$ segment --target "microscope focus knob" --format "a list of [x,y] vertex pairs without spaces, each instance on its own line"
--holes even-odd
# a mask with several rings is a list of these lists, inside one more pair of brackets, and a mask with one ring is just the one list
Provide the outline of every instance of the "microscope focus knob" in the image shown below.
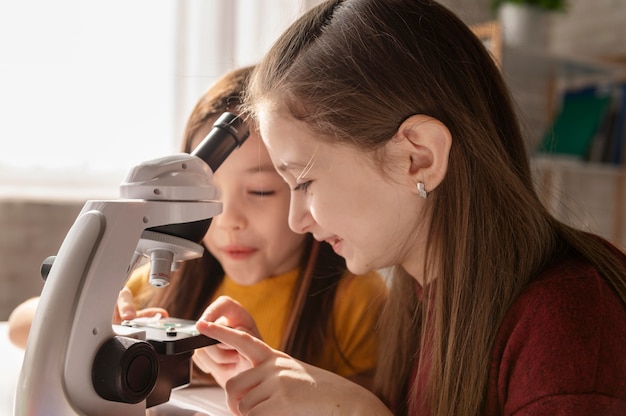
[[40,272],[44,281],[46,281],[49,273],[55,260],[56,256],[50,256],[43,260],[40,270]]
[[155,387],[158,377],[159,363],[158,356],[152,345],[146,341],[120,336],[115,336],[103,344],[97,352],[92,368],[92,381],[95,391],[105,400],[134,404],[146,399]]

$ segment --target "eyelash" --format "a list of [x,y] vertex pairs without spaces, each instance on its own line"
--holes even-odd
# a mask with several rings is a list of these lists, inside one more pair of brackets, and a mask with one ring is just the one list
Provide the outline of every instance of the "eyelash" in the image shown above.
[[305,181],[307,182],[298,183],[293,189],[293,191],[302,191],[306,192],[308,189],[312,181]]
[[256,196],[271,196],[275,194],[275,191],[249,191],[250,194]]

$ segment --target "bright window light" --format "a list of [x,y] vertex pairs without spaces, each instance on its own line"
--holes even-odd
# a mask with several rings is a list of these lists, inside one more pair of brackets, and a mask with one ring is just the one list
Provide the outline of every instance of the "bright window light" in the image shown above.
[[2,0],[0,7],[0,181],[5,193],[18,194],[28,189],[52,186],[74,188],[87,184],[101,184],[117,192],[117,186],[132,166],[139,162],[172,153],[178,149],[173,117],[175,1],[125,0]]
[[231,69],[257,62],[279,34],[301,13],[319,0],[46,0],[0,0],[0,197],[55,198],[92,199],[117,197],[120,184],[135,164],[177,152],[186,120],[196,101],[214,80]]

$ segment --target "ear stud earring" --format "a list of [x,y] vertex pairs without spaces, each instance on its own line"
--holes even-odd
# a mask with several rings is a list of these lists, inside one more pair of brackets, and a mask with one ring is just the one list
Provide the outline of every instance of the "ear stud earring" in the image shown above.
[[416,185],[418,190],[418,193],[421,198],[426,199],[428,195],[427,190],[426,192],[424,183],[420,182],[419,181]]

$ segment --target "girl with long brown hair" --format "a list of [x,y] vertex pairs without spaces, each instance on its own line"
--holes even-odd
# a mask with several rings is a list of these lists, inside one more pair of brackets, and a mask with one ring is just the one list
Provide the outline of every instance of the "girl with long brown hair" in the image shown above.
[[[334,414],[385,415],[626,415],[626,255],[606,240],[557,221],[543,205],[534,189],[528,155],[504,79],[480,40],[451,12],[433,0],[330,0],[312,9],[288,28],[253,72],[245,108],[256,121],[275,167],[292,189],[290,224],[294,231],[312,233],[318,241],[328,241],[355,274],[390,266],[394,268],[389,301],[382,318],[383,339],[374,395],[329,373],[304,364],[251,338],[247,333],[212,322],[212,315],[197,323],[198,330],[235,348],[254,366],[226,383],[229,407],[235,414],[274,415]],[[237,309],[231,305],[223,309],[234,316]]]

